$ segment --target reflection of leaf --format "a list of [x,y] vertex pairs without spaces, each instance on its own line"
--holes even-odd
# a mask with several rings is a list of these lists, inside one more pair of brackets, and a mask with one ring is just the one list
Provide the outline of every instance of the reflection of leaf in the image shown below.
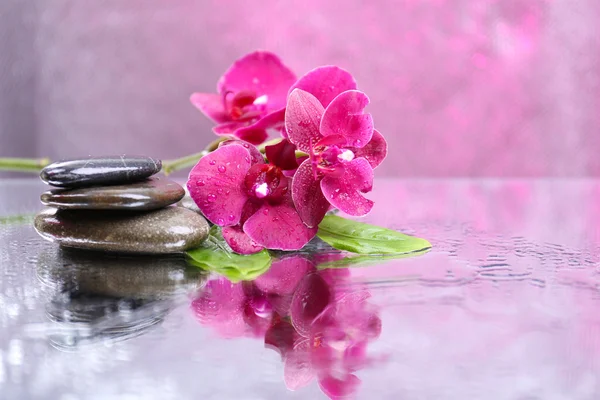
[[351,256],[336,260],[323,262],[317,265],[317,269],[339,268],[356,267],[363,267],[377,265],[389,260],[414,257],[427,253],[431,249],[427,248],[419,251],[390,255],[367,255]]
[[360,254],[399,254],[419,252],[432,247],[427,240],[403,234],[396,231],[343,218],[335,215],[326,215],[322,222],[319,224],[318,237],[336,249],[347,251]]
[[0,225],[17,225],[22,224],[29,223],[33,222],[34,215],[32,214],[26,214],[24,215],[16,215],[10,216],[0,217]]
[[209,271],[213,271],[223,275],[233,282],[254,279],[263,273],[267,271],[271,264],[271,258],[266,249],[251,255],[240,255],[233,252],[224,240],[221,234],[220,228],[213,226],[207,239],[202,246],[193,250],[187,252],[190,264]]

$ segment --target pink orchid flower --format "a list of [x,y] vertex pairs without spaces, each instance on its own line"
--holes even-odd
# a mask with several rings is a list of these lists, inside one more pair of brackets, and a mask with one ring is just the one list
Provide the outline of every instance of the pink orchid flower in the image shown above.
[[217,88],[218,94],[193,93],[189,101],[203,113],[218,124],[213,130],[217,135],[232,135],[253,144],[259,144],[265,141],[268,136],[267,130],[281,128],[283,124],[284,112],[288,90],[296,80],[294,73],[282,63],[278,57],[270,52],[256,51],[245,56],[235,62],[218,81]]
[[248,254],[263,248],[285,250],[299,250],[315,236],[317,229],[307,227],[302,221],[293,203],[289,187],[292,179],[284,175],[283,169],[295,167],[286,156],[279,156],[277,149],[284,150],[285,145],[274,149],[267,149],[267,154],[271,153],[273,161],[267,164],[256,148],[247,143],[239,141],[222,142],[218,149],[201,158],[190,173],[187,185],[191,196],[202,212],[211,222],[223,228],[223,236],[233,250],[243,254]]
[[371,210],[373,203],[362,195],[372,190],[373,180],[373,171],[383,160],[387,153],[387,143],[381,134],[374,129],[371,115],[362,112],[369,102],[368,96],[356,89],[356,85],[350,74],[336,66],[318,68],[308,73],[296,83],[288,97],[288,103],[285,113],[285,124],[288,140],[300,150],[309,154],[309,158],[299,166],[293,178],[292,187],[292,196],[302,220],[310,228],[318,225],[331,205],[350,215],[363,216]]

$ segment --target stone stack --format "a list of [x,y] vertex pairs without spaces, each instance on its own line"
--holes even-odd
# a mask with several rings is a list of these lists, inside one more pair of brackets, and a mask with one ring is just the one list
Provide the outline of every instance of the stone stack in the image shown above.
[[57,188],[43,193],[40,200],[47,207],[35,217],[35,228],[41,236],[67,247],[117,252],[155,254],[183,252],[197,247],[208,237],[209,225],[200,214],[186,208],[172,206],[184,197],[185,191],[179,184],[168,179],[154,176],[162,169],[161,161],[149,157],[137,156],[109,156],[59,161],[43,169],[40,176],[44,182]]

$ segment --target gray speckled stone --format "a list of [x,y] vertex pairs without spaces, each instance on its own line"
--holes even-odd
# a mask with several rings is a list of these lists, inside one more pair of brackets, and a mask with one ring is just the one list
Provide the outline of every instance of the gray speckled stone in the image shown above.
[[34,225],[39,234],[48,240],[55,241],[63,246],[84,249],[131,253],[161,254],[181,252],[198,247],[208,237],[209,225],[201,215],[187,209],[179,207],[168,207],[155,211],[141,213],[109,211],[61,210],[53,208],[47,208],[35,217]]
[[43,204],[63,209],[113,210],[153,210],[162,208],[175,203],[182,199],[185,193],[183,187],[177,183],[166,178],[152,177],[144,181],[123,185],[97,186],[74,189],[56,189],[42,193],[41,200]]
[[161,161],[150,157],[140,156],[127,156],[112,156],[90,157],[82,159],[63,160],[50,164],[41,171],[40,176],[45,183],[58,187],[65,187],[72,188],[97,185],[128,183],[145,179],[159,172],[162,167]]

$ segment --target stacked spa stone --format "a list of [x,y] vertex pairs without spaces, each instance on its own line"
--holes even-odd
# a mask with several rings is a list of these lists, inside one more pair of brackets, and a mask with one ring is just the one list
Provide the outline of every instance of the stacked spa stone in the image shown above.
[[149,157],[133,156],[111,156],[59,161],[44,168],[41,173],[41,180],[57,188],[46,192],[40,198],[47,207],[35,219],[35,227],[41,236],[67,247],[117,252],[154,254],[163,253],[177,253],[198,247],[208,236],[209,225],[200,214],[186,208],[172,206],[183,198],[185,191],[179,184],[168,179],[154,176],[161,170],[161,161]]

